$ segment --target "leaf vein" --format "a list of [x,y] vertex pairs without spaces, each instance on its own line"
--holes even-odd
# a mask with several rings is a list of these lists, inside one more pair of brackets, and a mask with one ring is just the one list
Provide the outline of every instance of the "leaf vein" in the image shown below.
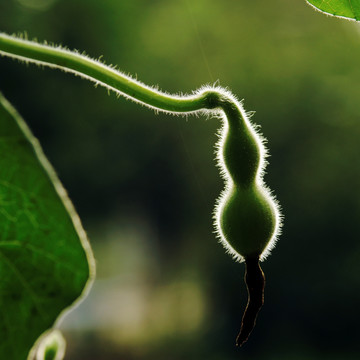
[[22,248],[22,247],[27,249],[35,253],[42,255],[51,261],[62,266],[66,268],[75,274],[78,274],[78,269],[71,266],[66,262],[61,261],[60,259],[48,252],[31,244],[14,240],[12,241],[4,241],[0,242],[0,247],[16,246]]
[[26,280],[18,269],[8,257],[1,251],[0,252],[0,256],[4,261],[4,262],[17,278],[25,290],[26,290],[35,306],[38,312],[44,320],[46,317],[38,303],[38,299],[36,295],[28,284]]

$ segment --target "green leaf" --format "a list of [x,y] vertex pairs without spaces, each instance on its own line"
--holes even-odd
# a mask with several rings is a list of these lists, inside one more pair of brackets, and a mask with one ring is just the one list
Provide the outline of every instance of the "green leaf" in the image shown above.
[[360,19],[360,0],[307,0],[308,4],[309,3],[319,10],[328,14],[333,15],[338,17],[342,17],[359,21]]
[[92,253],[77,215],[54,171],[42,152],[39,144],[19,115],[0,93],[0,280],[0,359],[24,360],[36,340],[43,332],[52,327],[63,309],[70,306],[83,293],[84,287],[88,290],[89,278],[93,277],[94,270]]

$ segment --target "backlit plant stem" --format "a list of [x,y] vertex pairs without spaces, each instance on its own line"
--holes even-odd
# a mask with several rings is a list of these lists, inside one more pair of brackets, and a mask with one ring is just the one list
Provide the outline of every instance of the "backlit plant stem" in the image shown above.
[[205,96],[203,93],[184,97],[176,96],[167,94],[145,85],[138,81],[102,63],[77,52],[67,50],[66,48],[45,45],[0,33],[0,54],[25,61],[56,68],[79,75],[116,92],[135,101],[156,109],[169,112],[184,113],[195,112],[201,109],[209,109],[214,107],[211,96]]

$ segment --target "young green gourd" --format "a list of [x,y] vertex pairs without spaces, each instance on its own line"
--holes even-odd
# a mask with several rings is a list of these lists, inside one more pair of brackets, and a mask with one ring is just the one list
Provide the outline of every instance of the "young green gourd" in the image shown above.
[[217,204],[215,212],[215,223],[220,239],[228,252],[241,262],[247,258],[259,257],[263,261],[274,246],[279,230],[280,221],[279,206],[263,182],[263,177],[265,165],[266,150],[263,139],[252,125],[240,103],[229,94],[224,95],[231,98],[222,106],[225,115],[221,132],[220,140],[217,146],[217,158],[221,173],[225,180],[225,188]]
[[225,249],[238,261],[245,261],[246,267],[245,281],[248,289],[248,303],[242,321],[241,329],[237,339],[237,345],[241,346],[247,339],[255,324],[257,315],[263,303],[263,298],[265,279],[259,263],[266,258],[274,246],[281,227],[281,217],[278,204],[263,182],[264,169],[266,165],[266,150],[263,139],[249,119],[241,103],[225,88],[206,86],[190,95],[170,95],[152,87],[147,86],[117,70],[77,52],[73,52],[63,48],[45,45],[0,33],[0,55],[6,56],[67,71],[86,78],[136,102],[156,110],[172,114],[205,114],[222,118],[222,126],[216,154],[220,171],[225,181],[225,188],[217,202],[214,213],[216,232]]
[[225,188],[218,201],[215,210],[215,226],[221,242],[227,251],[238,261],[245,261],[246,265],[245,281],[248,291],[248,303],[242,321],[241,329],[237,339],[237,345],[241,346],[247,339],[255,324],[258,313],[264,302],[264,292],[265,278],[258,260],[264,260],[274,246],[280,231],[281,217],[278,203],[264,184],[263,177],[267,153],[264,144],[264,139],[250,121],[242,106],[232,94],[223,90],[218,90],[221,94],[219,100],[223,113],[223,124],[220,134],[220,139],[217,145],[217,158],[220,171],[225,181]]

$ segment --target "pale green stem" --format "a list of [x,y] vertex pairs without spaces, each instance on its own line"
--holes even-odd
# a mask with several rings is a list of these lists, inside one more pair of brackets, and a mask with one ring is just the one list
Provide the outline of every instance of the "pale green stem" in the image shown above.
[[113,68],[105,65],[99,61],[94,60],[82,54],[59,47],[40,44],[34,41],[30,41],[20,38],[2,33],[0,33],[0,55],[16,58],[24,61],[61,69],[65,71],[71,72],[86,78],[106,87],[124,96],[153,108],[164,111],[175,113],[187,113],[196,112],[203,109],[223,108],[223,109],[236,106],[237,101],[232,95],[222,88],[204,88],[193,95],[181,96],[167,94],[145,85]]

